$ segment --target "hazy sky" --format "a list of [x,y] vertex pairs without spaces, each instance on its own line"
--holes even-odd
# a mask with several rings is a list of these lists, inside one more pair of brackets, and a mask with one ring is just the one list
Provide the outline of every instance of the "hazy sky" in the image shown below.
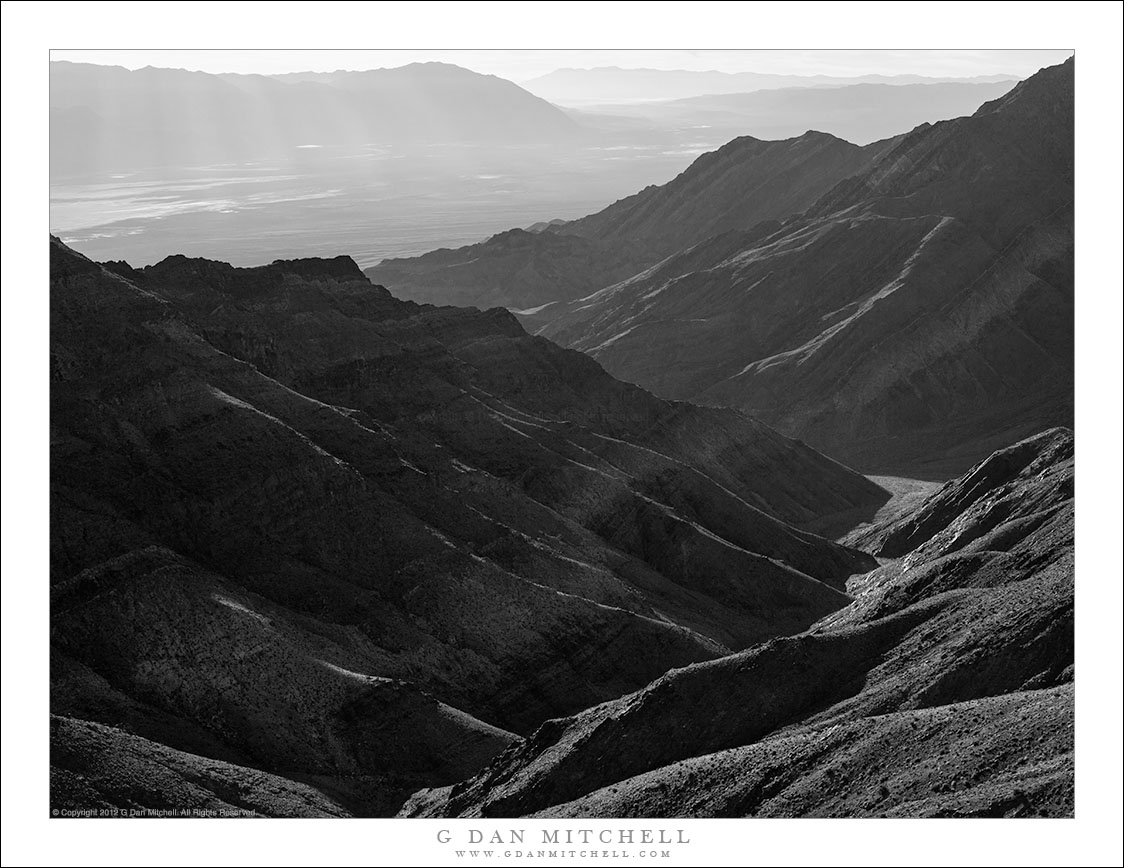
[[808,74],[846,75],[910,73],[935,76],[965,76],[1006,73],[1022,77],[1067,58],[1072,53],[1069,49],[941,50],[448,50],[146,50],[52,50],[51,58],[139,68],[147,65],[214,72],[273,73],[392,67],[420,61],[443,61],[521,82],[563,67],[584,68],[606,66]]

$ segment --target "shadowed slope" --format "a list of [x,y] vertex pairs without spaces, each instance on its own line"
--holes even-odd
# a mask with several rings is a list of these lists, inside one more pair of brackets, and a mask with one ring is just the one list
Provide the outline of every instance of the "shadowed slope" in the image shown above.
[[54,711],[115,725],[127,721],[137,734],[178,749],[313,782],[354,813],[386,813],[412,788],[465,777],[522,729],[635,689],[668,669],[803,626],[846,603],[845,579],[873,563],[867,555],[798,530],[787,522],[813,520],[824,508],[880,502],[886,495],[864,478],[734,412],[668,403],[612,379],[585,357],[525,334],[506,312],[424,308],[398,301],[365,280],[351,260],[302,260],[246,270],[178,256],[139,272],[117,262],[105,269],[52,240],[52,579],[54,587]]

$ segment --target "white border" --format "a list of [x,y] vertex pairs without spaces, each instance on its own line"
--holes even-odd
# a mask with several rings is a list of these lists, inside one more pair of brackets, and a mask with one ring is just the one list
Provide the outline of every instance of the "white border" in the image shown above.
[[[49,822],[47,794],[47,266],[42,236],[47,225],[47,51],[52,47],[348,48],[353,47],[521,48],[1056,47],[1075,48],[1078,89],[1077,258],[1078,627],[1078,801],[1075,821],[680,821],[657,826],[690,829],[692,844],[661,864],[888,865],[1120,865],[1121,855],[1121,3],[402,3],[64,3],[4,2],[3,11],[2,397],[3,739],[3,864],[147,865],[232,864],[309,865],[474,864],[449,858],[434,842],[439,823],[423,821],[273,821],[260,823],[150,821],[140,824],[87,821]],[[652,827],[618,822],[581,826]],[[504,820],[500,828],[536,825]]]

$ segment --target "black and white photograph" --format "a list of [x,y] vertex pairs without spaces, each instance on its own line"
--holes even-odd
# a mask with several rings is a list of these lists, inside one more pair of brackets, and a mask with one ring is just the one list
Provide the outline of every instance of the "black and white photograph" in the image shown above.
[[[265,45],[197,37],[203,24],[221,30],[224,6],[254,21],[275,4],[55,4],[83,15],[200,6],[188,45],[170,46],[175,31],[69,33],[28,55],[25,85],[43,123],[24,218],[12,190],[13,73],[5,63],[5,226],[18,219],[27,241],[4,251],[5,350],[22,330],[12,296],[27,293],[42,316],[42,339],[5,360],[5,609],[22,638],[5,646],[5,803],[16,794],[47,837],[148,843],[137,864],[190,864],[155,841],[229,836],[367,834],[371,849],[321,864],[662,863],[758,864],[1120,864],[1120,4],[782,4],[788,36],[753,49],[751,4],[327,4],[352,48],[297,34]],[[533,47],[567,11],[588,27],[666,14],[663,38],[617,47]],[[804,15],[897,8],[914,37],[872,48],[858,31],[831,43],[801,31]],[[890,853],[750,854],[759,828],[799,844],[839,827],[854,841],[899,835]],[[969,861],[932,862],[961,833],[1056,841],[1039,862],[982,846]],[[34,446],[44,466],[20,478],[8,425],[20,416],[10,377],[38,392]],[[976,7],[990,26],[950,47],[911,48],[932,18]],[[488,21],[519,10],[521,31],[424,38],[427,17]],[[1044,24],[1073,5],[1116,38],[1097,51]],[[1078,156],[1080,121],[1105,109],[1114,159],[1096,166]],[[39,753],[13,775],[8,715],[16,702]],[[998,19],[1022,10],[1039,38],[989,45]],[[1059,847],[1081,821],[1116,815],[1085,853]],[[702,48],[670,22],[694,9],[725,48]],[[381,38],[375,23],[391,7],[419,24],[414,40]],[[314,864],[229,846],[223,864]],[[7,676],[18,661],[43,704],[20,701]],[[1107,345],[1077,323],[1089,308],[1112,337]],[[319,4],[277,4],[280,16],[316,17]],[[380,829],[392,829],[408,852],[380,851]],[[70,864],[135,864],[99,851]],[[1103,212],[1076,185],[1096,174]],[[1084,233],[1106,213],[1108,245]],[[53,4],[4,4],[8,16]],[[1108,731],[1078,738],[1093,717]],[[34,268],[16,287],[6,269]]]

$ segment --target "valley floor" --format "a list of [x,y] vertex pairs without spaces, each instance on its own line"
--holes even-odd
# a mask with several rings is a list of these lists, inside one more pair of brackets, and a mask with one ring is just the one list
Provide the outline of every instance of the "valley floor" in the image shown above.
[[944,482],[886,475],[867,475],[868,479],[886,491],[889,497],[880,507],[865,506],[832,514],[807,525],[806,529],[849,546],[863,548],[863,542],[873,529],[896,520],[917,507],[930,495],[940,488]]
[[936,481],[890,476],[868,475],[868,479],[890,493],[890,499],[878,509],[870,519],[854,527],[837,539],[841,542],[861,548],[872,530],[898,520],[921,505],[927,498],[941,488],[944,483]]

